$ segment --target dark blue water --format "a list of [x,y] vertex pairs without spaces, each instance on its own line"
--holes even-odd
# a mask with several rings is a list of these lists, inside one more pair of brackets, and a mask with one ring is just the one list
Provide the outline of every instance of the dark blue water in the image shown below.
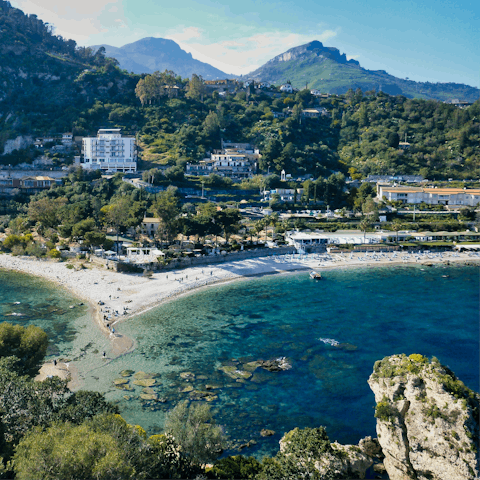
[[[374,397],[367,383],[375,361],[389,355],[418,353],[436,357],[451,368],[466,385],[479,391],[479,269],[475,267],[399,267],[328,271],[322,281],[312,281],[306,273],[249,280],[211,288],[179,299],[119,325],[119,330],[137,341],[134,353],[103,363],[85,331],[72,343],[78,351],[79,338],[85,345],[86,356],[79,361],[85,387],[105,392],[108,399],[118,402],[125,420],[144,426],[150,434],[162,431],[165,413],[182,400],[202,397],[209,400],[216,418],[236,444],[254,439],[259,443],[241,452],[260,456],[278,451],[278,441],[285,432],[297,427],[326,426],[330,438],[345,443],[355,443],[366,435],[375,435]],[[155,384],[148,388],[133,383],[134,377],[128,377],[127,390],[116,388],[113,383],[124,369],[155,374]],[[248,373],[248,362],[272,359],[285,356],[293,367],[288,371],[270,372],[260,368]],[[238,381],[222,371],[224,367],[247,373],[248,378]],[[267,427],[277,432],[273,437],[262,438],[259,431]],[[59,334],[57,339],[68,350],[68,338]],[[340,345],[334,346],[319,339],[332,339]],[[145,394],[155,396],[159,401],[145,398]]]

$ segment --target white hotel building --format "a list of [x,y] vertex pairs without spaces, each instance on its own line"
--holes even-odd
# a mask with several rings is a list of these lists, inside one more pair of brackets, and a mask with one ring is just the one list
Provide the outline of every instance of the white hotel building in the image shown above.
[[82,143],[84,160],[81,165],[84,169],[91,170],[101,170],[107,172],[119,172],[132,173],[137,171],[137,159],[135,141],[134,137],[121,135],[121,129],[100,129],[96,137],[87,137],[83,138]]
[[480,189],[452,188],[444,188],[404,187],[395,187],[377,184],[377,198],[389,201],[399,201],[406,204],[416,204],[425,203],[431,205],[446,205],[469,206],[478,206],[480,203]]

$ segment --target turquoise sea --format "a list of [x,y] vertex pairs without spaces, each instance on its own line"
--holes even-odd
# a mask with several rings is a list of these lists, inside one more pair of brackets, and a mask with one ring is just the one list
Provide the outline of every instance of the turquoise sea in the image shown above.
[[[376,360],[397,353],[418,353],[436,357],[451,368],[467,386],[479,392],[479,267],[433,267],[399,266],[387,268],[366,268],[326,271],[322,281],[311,280],[307,273],[259,278],[208,288],[159,307],[119,325],[117,329],[137,342],[134,352],[115,359],[101,359],[101,350],[106,348],[105,340],[98,335],[84,307],[67,308],[79,302],[63,291],[28,277],[3,273],[0,277],[0,306],[5,320],[40,324],[52,337],[51,354],[75,357],[86,388],[105,392],[108,399],[118,402],[125,420],[144,426],[150,434],[161,432],[166,412],[181,400],[209,396],[217,420],[236,443],[241,444],[253,439],[257,444],[243,450],[243,454],[273,454],[283,433],[296,427],[325,425],[332,441],[355,443],[366,435],[375,435],[374,396],[366,383]],[[274,373],[258,368],[239,382],[220,369],[246,372],[249,362],[285,357],[292,368]],[[129,377],[128,391],[115,388],[113,383],[124,369],[155,374],[155,384],[146,391]],[[29,318],[4,315],[18,311],[28,303]],[[259,436],[262,428],[274,429],[275,435],[265,438]],[[139,398],[142,393],[154,394],[160,401]],[[58,306],[62,312],[50,312],[52,305]]]

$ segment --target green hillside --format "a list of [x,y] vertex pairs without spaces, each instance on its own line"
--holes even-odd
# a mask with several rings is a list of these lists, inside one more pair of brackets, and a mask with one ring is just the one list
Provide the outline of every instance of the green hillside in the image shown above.
[[19,134],[40,134],[56,133],[71,129],[79,111],[92,106],[96,100],[106,100],[125,103],[130,99],[134,99],[133,90],[138,78],[128,75],[117,67],[115,59],[106,58],[103,52],[77,46],[73,40],[67,40],[53,34],[52,28],[34,15],[26,15],[20,10],[12,7],[9,2],[0,0],[0,146],[7,138]]

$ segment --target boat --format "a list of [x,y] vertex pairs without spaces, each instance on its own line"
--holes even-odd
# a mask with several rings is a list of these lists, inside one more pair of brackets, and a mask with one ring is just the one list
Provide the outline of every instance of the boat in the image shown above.
[[320,273],[313,271],[311,272],[310,273],[310,278],[317,280],[323,279],[322,278],[322,277]]

